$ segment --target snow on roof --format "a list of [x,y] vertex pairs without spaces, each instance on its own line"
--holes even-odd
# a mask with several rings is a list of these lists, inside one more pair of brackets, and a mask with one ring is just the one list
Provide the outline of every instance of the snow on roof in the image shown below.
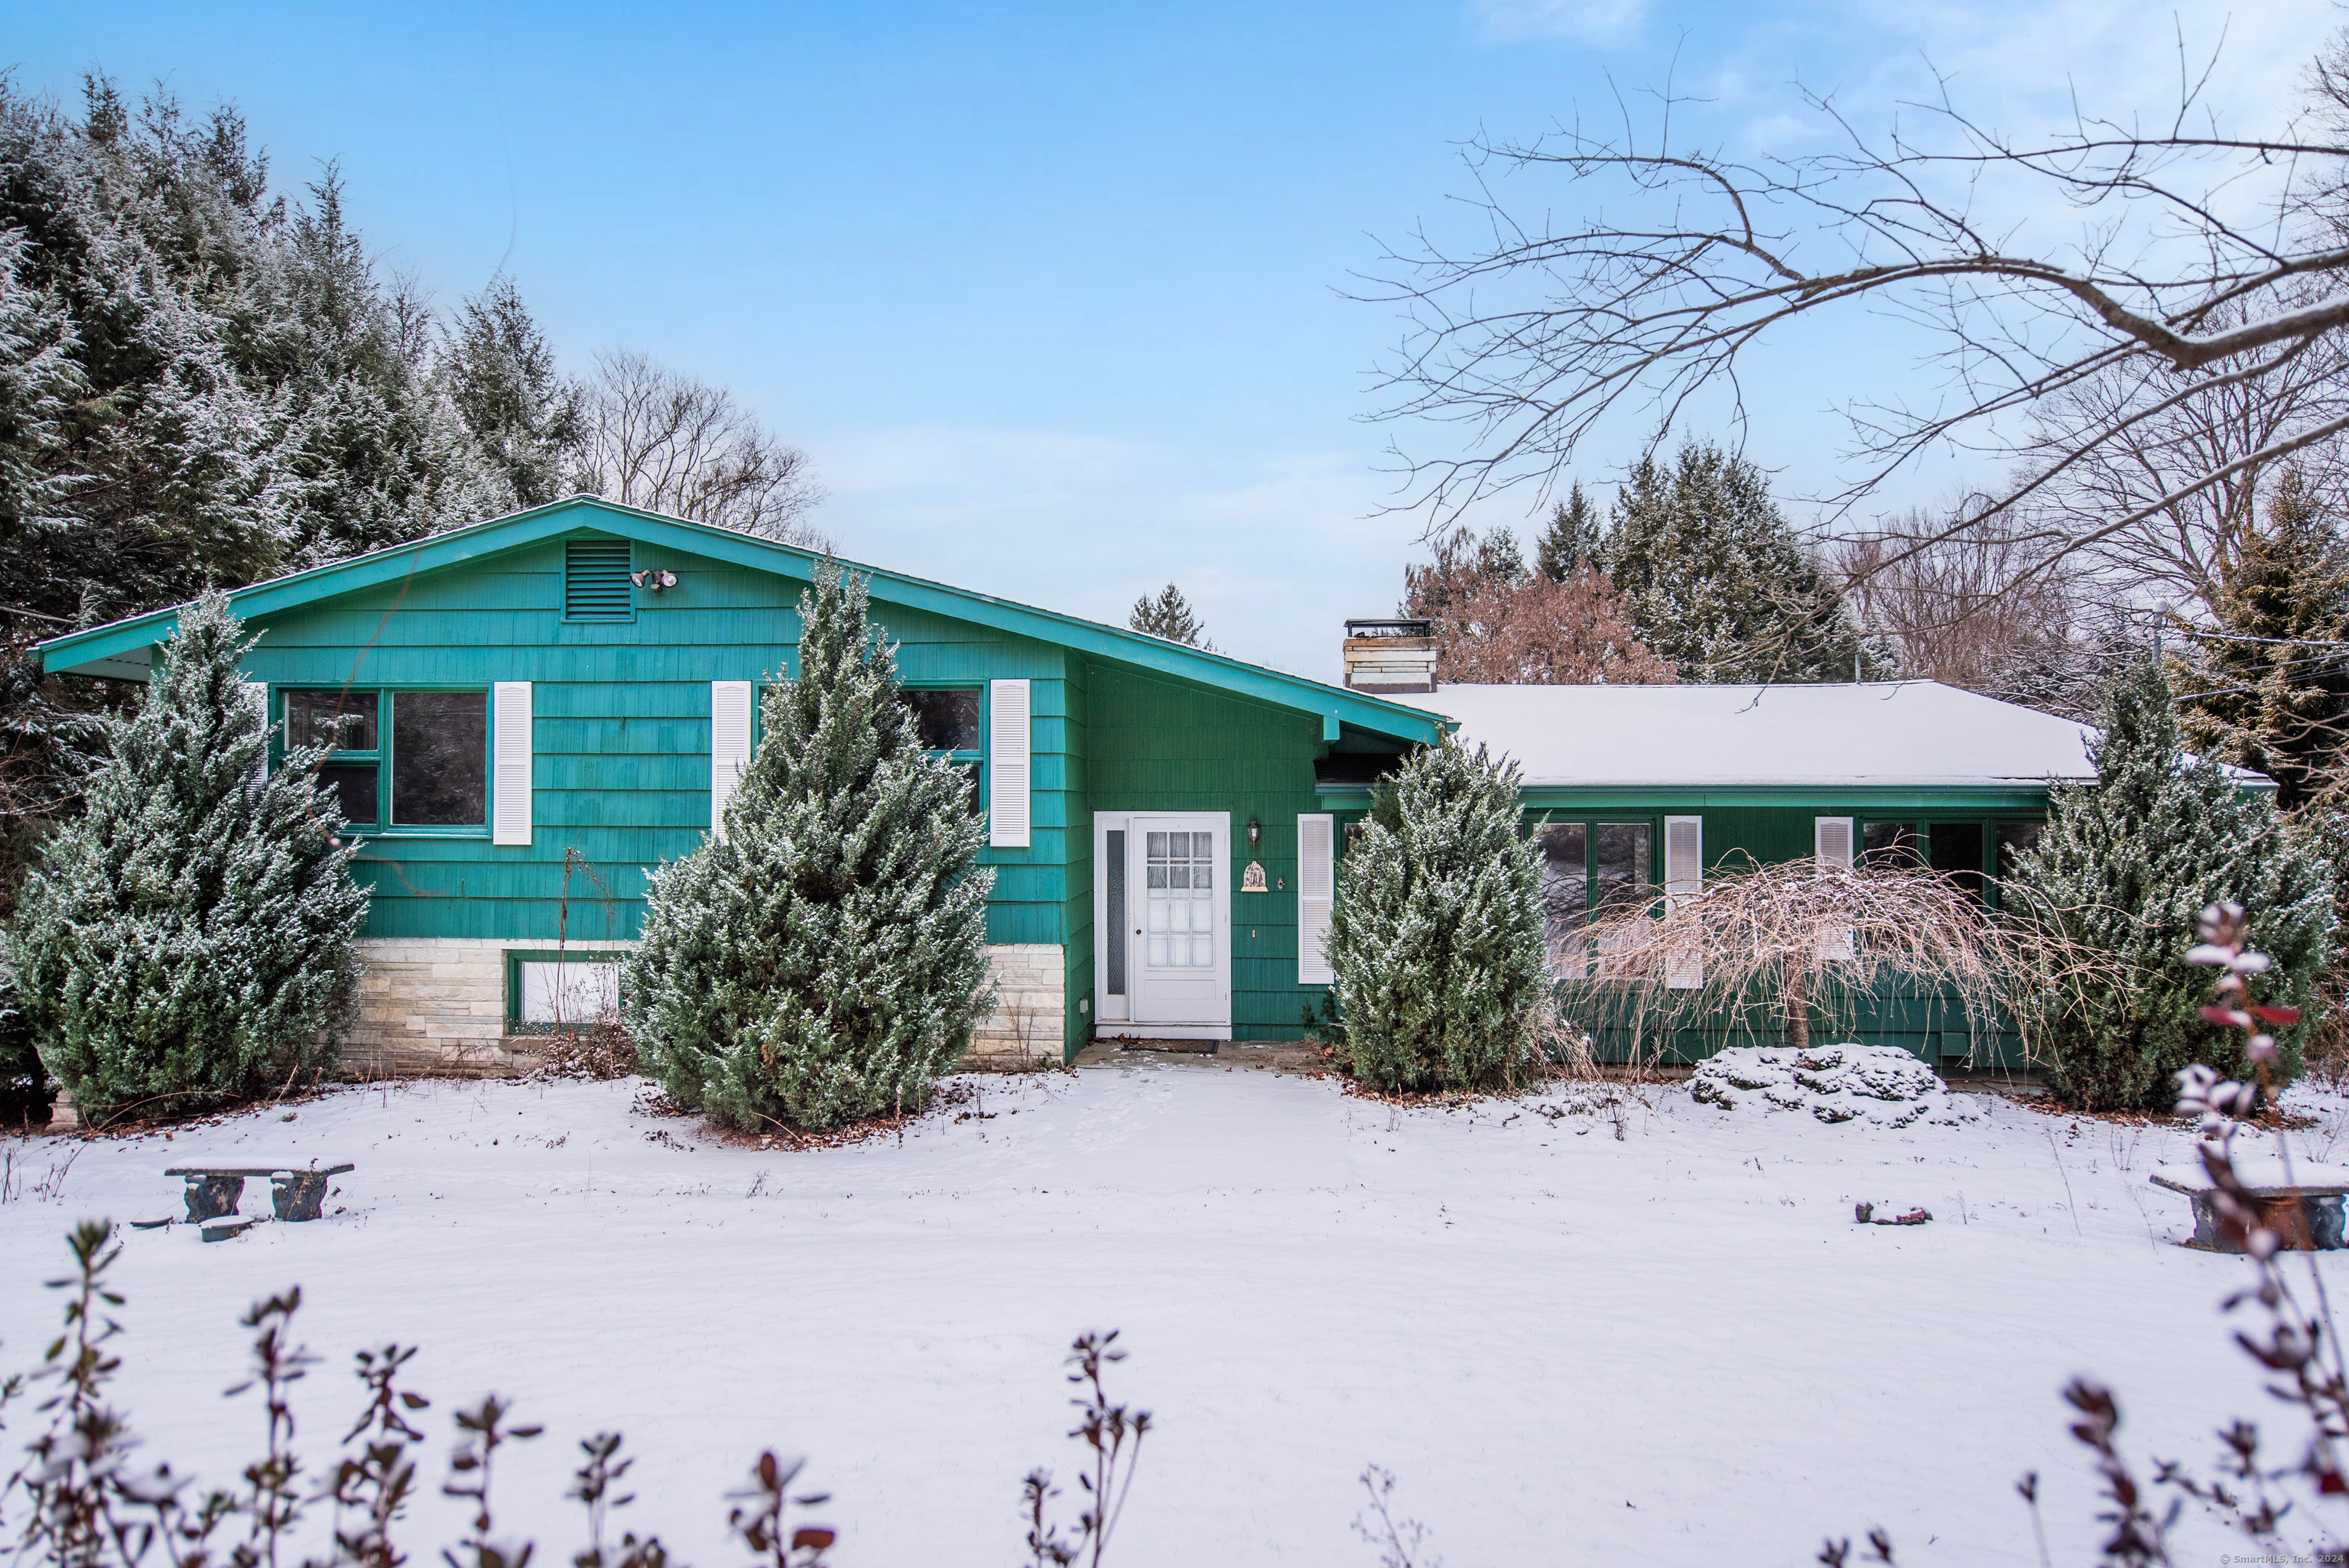
[[1846,685],[1649,686],[1456,685],[1389,698],[1456,717],[1460,739],[1516,758],[1527,788],[1649,787],[1994,787],[2094,777],[2088,748],[2096,732],[2086,726],[1928,680]]

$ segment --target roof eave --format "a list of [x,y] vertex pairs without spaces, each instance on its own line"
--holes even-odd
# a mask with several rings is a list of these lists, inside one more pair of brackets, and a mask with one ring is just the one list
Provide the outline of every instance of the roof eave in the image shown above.
[[[1095,656],[1246,696],[1320,717],[1324,740],[1335,740],[1341,724],[1407,740],[1432,742],[1457,725],[1446,717],[1139,634],[857,562],[841,562],[870,579],[874,598],[1060,644]],[[806,549],[590,498],[570,498],[382,551],[230,591],[231,605],[247,618],[457,565],[595,525],[568,514],[581,511],[627,519],[636,536],[757,569],[774,571],[779,555],[808,573],[823,556]],[[36,645],[47,671],[127,676],[125,655],[158,644],[172,634],[181,605],[42,641]]]

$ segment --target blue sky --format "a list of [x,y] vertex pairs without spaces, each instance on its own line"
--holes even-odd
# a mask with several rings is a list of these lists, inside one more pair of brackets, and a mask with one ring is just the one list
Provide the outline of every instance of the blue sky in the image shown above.
[[[1705,3],[1690,0],[1358,0],[1358,4],[995,5],[201,6],[86,0],[14,14],[0,46],[21,87],[72,96],[79,71],[98,66],[133,89],[163,77],[188,104],[238,103],[285,187],[339,158],[356,216],[382,257],[451,304],[506,265],[573,367],[600,346],[633,346],[734,390],[812,458],[832,496],[818,519],[846,555],[1108,621],[1171,577],[1192,596],[1225,650],[1310,676],[1333,676],[1342,618],[1392,612],[1417,525],[1381,514],[1385,444],[1440,452],[1444,432],[1367,424],[1372,371],[1398,337],[1392,310],[1343,299],[1350,277],[1466,187],[1454,145],[1479,130],[1526,136],[1667,76],[1711,101],[1683,120],[1691,139],[1750,152],[1813,136],[1792,84],[1832,90],[1865,118],[1925,89],[1929,59],[1992,118],[2015,129],[2059,115],[2075,88],[2095,103],[2158,108],[2175,78],[2174,35],[2228,43],[2216,88],[2220,107],[2255,117],[2291,92],[2301,62],[2341,17],[2324,0],[2155,9],[2099,0]],[[1795,497],[1834,482],[1838,426],[1824,410],[1846,392],[1923,387],[1902,346],[1857,320],[1772,357],[1749,449]],[[1628,433],[1577,466],[1604,482],[1634,453]],[[1572,206],[1573,191],[1527,188],[1529,206]],[[1889,499],[1921,500],[1945,472]]]

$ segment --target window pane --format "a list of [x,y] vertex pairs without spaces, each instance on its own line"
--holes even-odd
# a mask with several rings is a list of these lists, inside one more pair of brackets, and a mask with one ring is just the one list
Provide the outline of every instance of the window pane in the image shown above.
[[2014,875],[2016,857],[2036,848],[2044,824],[2037,822],[2002,822],[1996,825],[1997,854],[1997,874],[2002,881]]
[[1554,951],[1575,935],[1584,924],[1588,906],[1588,826],[1581,823],[1550,823],[1538,829],[1538,842],[1544,858],[1543,893],[1547,913],[1547,934]]
[[1107,931],[1103,934],[1107,962],[1106,987],[1109,995],[1123,996],[1126,993],[1127,934],[1126,849],[1124,830],[1108,830],[1105,851],[1107,878],[1106,908]]
[[916,717],[922,748],[926,750],[975,752],[980,749],[980,692],[974,690],[905,690],[900,695]]
[[1920,861],[1920,845],[1914,825],[1904,822],[1871,822],[1864,825],[1862,831],[1862,864],[1868,869],[1888,870],[1915,870]]
[[480,826],[486,822],[487,694],[482,692],[400,693],[392,696],[392,814],[395,824],[417,826]]
[[372,691],[306,691],[284,694],[289,748],[325,745],[355,751],[378,750],[378,694]]
[[1597,826],[1594,862],[1594,907],[1607,908],[1625,898],[1639,896],[1649,887],[1651,859],[1651,823],[1601,823]]
[[1934,823],[1928,829],[1929,862],[1932,871],[1950,877],[1976,898],[1982,897],[1982,826],[1977,822],[1961,823]]
[[318,769],[318,780],[334,792],[341,816],[350,825],[366,826],[376,824],[378,810],[378,765],[371,763],[328,763]]

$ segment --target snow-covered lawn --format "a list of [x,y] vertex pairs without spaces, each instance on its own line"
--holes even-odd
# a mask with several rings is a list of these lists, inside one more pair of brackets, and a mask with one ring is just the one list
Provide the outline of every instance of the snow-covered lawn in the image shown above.
[[[1316,1080],[1184,1060],[1129,1059],[1071,1075],[980,1080],[987,1119],[931,1118],[897,1140],[804,1153],[732,1148],[631,1108],[640,1085],[428,1083],[357,1090],[178,1135],[83,1145],[54,1202],[27,1194],[0,1207],[0,1367],[31,1365],[53,1329],[67,1222],[178,1212],[164,1164],[193,1153],[290,1149],[356,1159],[320,1224],[271,1225],[207,1246],[187,1227],[125,1233],[126,1399],[154,1456],[222,1471],[248,1456],[258,1413],[220,1395],[243,1363],[237,1314],[264,1293],[303,1285],[302,1338],[328,1359],[302,1388],[305,1440],[336,1437],[355,1406],[348,1353],[389,1338],[414,1344],[433,1419],[493,1388],[549,1428],[500,1478],[503,1522],[539,1534],[543,1563],[567,1560],[578,1530],[562,1491],[580,1435],[616,1426],[638,1455],[634,1516],[705,1568],[740,1555],[722,1542],[723,1499],[761,1445],[806,1454],[845,1565],[1018,1562],[1019,1478],[1038,1462],[1073,1468],[1061,1357],[1076,1331],[1117,1326],[1132,1351],[1112,1389],[1157,1414],[1115,1559],[1125,1565],[1376,1562],[1352,1531],[1364,1464],[1381,1464],[1451,1568],[1547,1562],[1805,1563],[1823,1535],[1888,1526],[1906,1563],[2010,1563],[2033,1555],[2015,1477],[2039,1470],[2058,1561],[2092,1558],[2092,1486],[2057,1396],[2075,1372],[2116,1384],[2131,1450],[2206,1458],[2221,1418],[2240,1412],[2291,1438],[2215,1311],[2247,1265],[2183,1249],[2188,1205],[2146,1178],[2189,1150],[2183,1132],[2062,1120],[1984,1097],[1981,1121],[1893,1130],[1696,1105],[1684,1088],[1650,1089],[1626,1118],[1539,1114],[1540,1100],[1399,1111]],[[1934,1213],[1918,1227],[1855,1226],[1857,1201]],[[75,1146],[37,1139],[14,1147],[35,1182]],[[425,1562],[454,1510],[435,1496],[409,1545]],[[2296,1147],[2331,1155],[2339,1102],[2307,1100],[2325,1119]],[[2348,1298],[2347,1253],[2322,1260]]]

